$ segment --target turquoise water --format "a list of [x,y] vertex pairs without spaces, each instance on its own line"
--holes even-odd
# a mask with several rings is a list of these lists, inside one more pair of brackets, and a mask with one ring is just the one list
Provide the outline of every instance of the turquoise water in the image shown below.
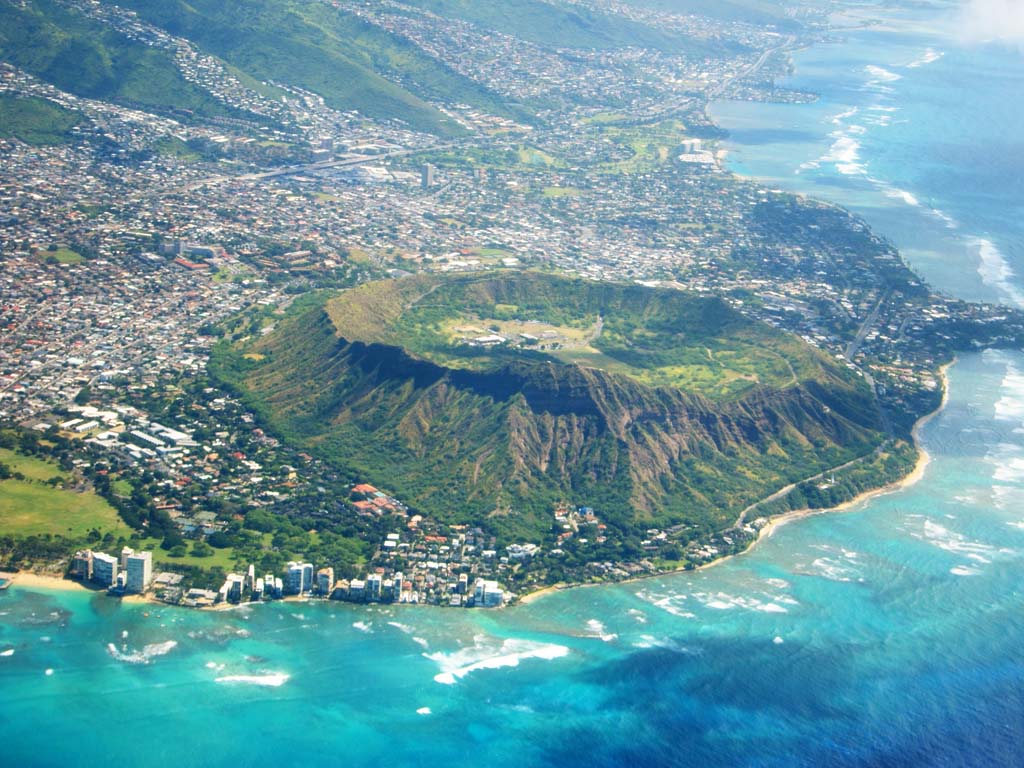
[[[784,526],[750,553],[702,572],[554,594],[527,606],[492,612],[399,607],[360,608],[337,604],[274,604],[213,613],[123,604],[92,594],[31,592],[15,585],[0,595],[0,765],[47,765],[107,761],[132,765],[225,766],[432,766],[453,763],[492,766],[1007,766],[1024,764],[1024,353],[988,352],[964,356],[952,370],[949,406],[922,430],[931,461],[921,482],[843,513],[818,516]],[[1021,63],[1002,48],[954,49],[933,11],[925,9],[889,25],[799,55],[795,82],[817,84],[823,102],[809,106],[718,105],[715,115],[732,129],[736,169],[772,179],[772,183],[854,206],[882,232],[912,250],[911,259],[930,281],[961,296],[1014,299],[1021,232],[1019,185],[1024,154],[1014,149],[1019,116],[1011,100]],[[871,85],[853,76],[871,65],[901,76]],[[843,155],[831,148],[848,133],[857,143],[856,156]],[[985,103],[993,116],[982,125],[970,112]],[[902,114],[884,126],[853,118]],[[986,270],[978,240],[987,241],[1004,266],[990,254]],[[944,100],[929,129],[930,94]],[[956,92],[932,91],[957,72]],[[962,147],[973,119],[977,147]],[[912,68],[930,49],[943,56]],[[862,112],[831,122],[855,106]],[[868,169],[853,174],[847,160]],[[933,155],[947,141],[948,155]]]

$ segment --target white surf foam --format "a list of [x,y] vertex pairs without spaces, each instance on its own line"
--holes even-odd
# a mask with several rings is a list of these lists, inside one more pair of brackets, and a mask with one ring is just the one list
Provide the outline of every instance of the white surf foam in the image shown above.
[[589,635],[600,639],[605,642],[610,642],[618,638],[617,633],[608,633],[604,624],[600,621],[596,619],[591,619],[586,622]]
[[854,116],[859,112],[859,108],[855,106],[843,112],[841,112],[832,117],[831,122],[835,125],[842,125],[847,118]]
[[[763,596],[767,599],[750,596],[736,596],[723,592],[711,593],[695,593],[694,597],[706,607],[716,610],[730,610],[736,608],[771,613],[787,613],[788,609],[778,603],[775,597]],[[796,601],[786,596],[795,605]]]
[[[991,562],[991,557],[998,551],[995,547],[981,542],[972,540],[957,532],[952,531],[932,520],[925,520],[921,531],[910,531],[911,535],[937,548],[972,559],[977,563],[984,563]],[[980,572],[976,565],[963,564],[955,567],[950,572],[956,575],[976,575]]]
[[965,565],[957,566],[950,569],[951,574],[959,576],[975,576],[980,574],[980,571],[976,568]]
[[[1024,422],[1024,374],[1009,358],[1003,357],[1006,363],[1006,373],[1000,384],[1000,397],[996,402],[994,407],[996,420],[1004,421],[1012,421],[1020,424]],[[1017,444],[1004,444],[1000,447],[1003,453],[1015,452],[1019,450]]]
[[687,600],[687,596],[678,594],[670,595],[659,595],[651,593],[646,590],[641,590],[637,593],[637,597],[669,614],[682,618],[692,619],[697,617],[692,613],[676,603],[682,603]]
[[290,678],[289,674],[281,672],[273,672],[256,675],[229,675],[215,678],[215,682],[219,683],[236,684],[248,684],[267,687],[279,687],[285,684]]
[[819,159],[823,162],[833,163],[838,172],[844,175],[864,175],[868,172],[866,165],[860,161],[859,156],[861,145],[857,139],[843,131],[839,131],[832,134],[834,140],[828,152]]
[[114,643],[108,643],[107,648],[109,655],[121,662],[133,664],[149,664],[153,658],[167,654],[177,646],[177,641],[170,640],[160,643],[147,644],[140,650],[136,651],[118,650]]
[[1016,274],[1003,255],[992,241],[981,237],[972,239],[971,243],[977,250],[979,260],[978,273],[986,284],[996,288],[1018,306],[1024,306],[1024,294],[1016,286],[1013,281]]
[[372,633],[372,625],[368,623],[361,621],[356,621],[351,625],[356,629],[362,632],[367,633]]
[[929,47],[920,57],[907,65],[908,68],[915,68],[927,65],[939,60],[944,56],[944,52],[938,51]]
[[647,623],[648,620],[646,614],[638,609],[632,608],[628,610],[628,614],[634,618],[637,622],[642,624]]
[[917,197],[911,193],[905,190],[890,186],[882,190],[887,197],[901,200],[910,206],[915,207],[921,206]]
[[996,467],[992,475],[994,480],[1003,483],[1018,483],[1024,480],[1024,457],[1020,456],[1009,456],[1004,453],[1000,455],[993,456],[990,460]]
[[512,638],[501,641],[500,645],[493,640],[480,635],[474,637],[474,645],[448,654],[441,652],[423,655],[438,664],[441,671],[433,677],[436,682],[447,685],[452,685],[467,675],[483,669],[497,669],[505,667],[517,667],[523,660],[532,659],[551,660],[567,656],[571,651],[565,646]]
[[903,76],[876,65],[866,65],[864,69],[871,76],[874,81],[883,82],[895,82],[901,80]]
[[644,649],[649,648],[660,648],[687,653],[692,653],[688,648],[680,645],[677,641],[670,638],[661,638],[648,634],[642,634],[640,638],[632,643],[633,647]]
[[815,559],[812,563],[812,567],[817,570],[818,575],[830,580],[840,582],[848,582],[852,581],[854,577],[849,569],[832,559],[823,557]]

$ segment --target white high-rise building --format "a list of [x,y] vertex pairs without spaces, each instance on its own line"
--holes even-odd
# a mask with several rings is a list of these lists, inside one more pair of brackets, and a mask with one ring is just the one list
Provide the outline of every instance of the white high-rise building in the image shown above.
[[367,601],[379,601],[382,597],[382,593],[383,579],[381,575],[376,573],[372,573],[367,576],[366,583],[366,590],[365,595]]
[[105,587],[111,587],[116,583],[119,563],[118,558],[101,552],[92,552],[92,580],[97,583]]
[[502,605],[504,595],[503,591],[495,581],[490,580],[478,579],[475,584],[474,597],[474,605],[477,607],[494,607]]
[[127,592],[136,593],[142,593],[147,589],[152,579],[152,553],[147,551],[129,554],[126,558],[126,577],[125,588]]

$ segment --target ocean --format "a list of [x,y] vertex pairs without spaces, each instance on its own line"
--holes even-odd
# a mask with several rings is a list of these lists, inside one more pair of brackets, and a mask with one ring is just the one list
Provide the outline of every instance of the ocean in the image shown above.
[[966,42],[960,33],[965,23],[958,3],[915,3],[906,8],[865,2],[833,17],[836,41],[796,52],[794,74],[780,84],[821,95],[815,103],[800,105],[717,102],[708,113],[730,133],[728,166],[736,173],[757,178],[774,187],[838,203],[863,216],[875,230],[897,245],[906,261],[937,290],[966,299],[1024,305],[1024,110],[1024,46]]
[[[496,611],[281,602],[210,613],[118,602],[88,593],[31,590],[15,585],[0,594],[0,766],[110,762],[145,766],[546,766],[1024,766],[1024,353],[992,351],[963,355],[949,373],[949,403],[920,433],[931,459],[920,482],[837,513],[805,518],[780,527],[749,553],[696,573],[554,593],[527,605]],[[923,5],[911,11],[861,7],[856,15],[885,15],[887,22],[797,54],[793,83],[823,95],[812,105],[715,104],[713,115],[732,132],[730,162],[737,172],[851,207],[905,250],[911,263],[934,286],[966,298],[1018,302],[1024,295],[1021,116],[1013,102],[1024,81],[1021,53],[989,45],[957,46],[941,9]]]

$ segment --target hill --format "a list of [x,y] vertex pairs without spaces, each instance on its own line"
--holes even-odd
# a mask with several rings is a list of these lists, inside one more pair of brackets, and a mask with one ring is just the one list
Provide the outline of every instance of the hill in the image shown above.
[[460,126],[423,99],[468,103],[502,115],[520,115],[507,109],[497,96],[430,57],[414,45],[356,17],[325,4],[272,0],[169,0],[127,0],[124,4],[149,22],[185,38],[255,78],[285,83],[318,93],[332,108],[357,111],[375,118],[397,118],[416,128],[443,135],[462,133]]
[[467,21],[485,30],[493,30],[544,46],[556,48],[609,49],[640,47],[699,56],[721,54],[723,49],[719,43],[695,39],[657,29],[613,13],[604,13],[581,4],[543,0],[504,0],[500,2],[473,0],[410,0],[407,4],[444,17]]
[[142,108],[159,113],[186,110],[205,117],[220,117],[232,115],[233,111],[221,104],[207,92],[183,78],[170,53],[146,46],[106,27],[71,8],[49,0],[31,0],[23,4],[0,3],[0,58],[72,94]]
[[84,118],[80,113],[66,109],[43,99],[4,94],[0,98],[0,137],[18,139],[32,145],[41,146],[67,143],[73,140],[72,128],[84,122]]
[[448,522],[475,522],[506,536],[534,537],[550,527],[550,509],[560,501],[597,506],[608,523],[625,531],[678,524],[690,525],[693,537],[729,526],[743,507],[786,484],[869,452],[883,440],[870,389],[851,372],[795,338],[744,318],[719,299],[629,285],[587,282],[531,273],[446,278],[423,276],[369,284],[294,312],[265,337],[220,348],[213,371],[243,394],[277,432],[372,482],[391,488],[424,512]]

